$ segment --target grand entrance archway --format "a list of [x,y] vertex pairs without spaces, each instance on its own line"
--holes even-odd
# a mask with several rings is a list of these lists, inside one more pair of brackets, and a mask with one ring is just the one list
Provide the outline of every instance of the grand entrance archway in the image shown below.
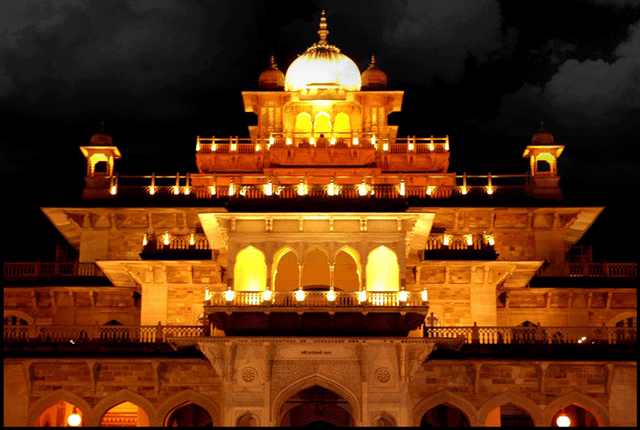
[[334,392],[316,385],[299,392],[287,400],[281,408],[279,424],[282,427],[322,426],[351,427],[355,425],[352,414],[353,413],[351,405],[343,398]]

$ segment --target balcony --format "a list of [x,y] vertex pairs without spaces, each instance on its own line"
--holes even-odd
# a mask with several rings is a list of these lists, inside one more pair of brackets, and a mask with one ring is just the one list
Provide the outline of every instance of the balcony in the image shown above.
[[143,237],[143,250],[139,255],[144,260],[211,260],[212,256],[212,251],[209,246],[208,240],[204,234],[195,234],[195,233],[179,235],[171,234],[168,231],[164,234],[149,234],[145,233]]
[[[424,327],[424,338],[455,341],[468,345],[509,345],[514,346],[531,345],[539,347],[546,345],[551,346],[570,345],[581,346],[596,345],[603,346],[608,345],[633,346],[637,345],[637,327],[617,327],[593,326],[575,327],[553,326],[523,327],[495,327],[473,325],[453,327]],[[60,343],[72,345],[86,343],[119,344],[184,343],[193,343],[200,339],[210,336],[209,326],[169,326],[159,324],[155,326],[70,326],[36,325],[4,326],[4,343]]]
[[57,285],[61,284],[70,285],[111,285],[101,270],[93,263],[79,263],[77,260],[72,262],[7,262],[3,263],[3,283],[15,285],[45,283],[48,285]]
[[298,290],[289,292],[225,292],[214,292],[205,303],[205,312],[213,326],[231,336],[316,336],[407,336],[409,332],[422,326],[429,308],[422,293],[401,291],[371,292],[309,291]]
[[[169,175],[116,175],[111,177],[102,190],[92,189],[92,193],[85,193],[86,198],[99,198],[117,201],[124,200],[132,202],[143,201],[147,204],[151,202],[201,204],[220,206],[230,200],[237,199],[241,201],[254,200],[277,201],[306,198],[320,198],[339,201],[350,200],[361,201],[386,199],[415,201],[419,205],[432,201],[442,205],[451,200],[455,205],[465,201],[490,203],[504,201],[512,202],[533,198],[528,175],[489,175],[421,174],[415,177],[410,174],[369,174],[356,178],[351,174],[330,174],[325,176],[317,172],[306,176],[257,173],[237,173]],[[423,185],[409,185],[409,177],[413,181]]]

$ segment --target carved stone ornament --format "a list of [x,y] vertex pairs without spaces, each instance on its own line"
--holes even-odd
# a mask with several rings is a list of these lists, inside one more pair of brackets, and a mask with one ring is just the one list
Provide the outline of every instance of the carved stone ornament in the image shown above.
[[255,369],[248,367],[244,369],[243,368],[242,375],[241,373],[242,378],[245,382],[249,383],[255,380],[257,376],[257,373]]
[[391,374],[389,370],[386,368],[381,368],[376,371],[375,375],[377,379],[380,383],[385,383],[389,382],[391,378]]

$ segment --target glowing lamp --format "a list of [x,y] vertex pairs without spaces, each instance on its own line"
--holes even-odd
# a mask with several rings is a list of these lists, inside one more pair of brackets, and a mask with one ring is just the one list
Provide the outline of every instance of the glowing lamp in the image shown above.
[[116,195],[117,193],[117,187],[114,183],[110,188],[110,194],[112,195]]
[[376,138],[375,133],[373,136],[372,134],[371,141],[372,144],[375,148],[376,144]]
[[190,235],[190,239],[189,244],[192,246],[196,245],[195,244],[195,235],[193,231],[192,231]]
[[304,290],[303,292],[302,288],[300,288],[296,291],[295,296],[297,301],[304,301],[305,295]]
[[270,301],[272,296],[272,294],[271,290],[268,289],[263,292],[263,300],[266,301]]
[[384,143],[383,146],[383,151],[387,152],[389,151],[389,147],[388,143]]
[[271,196],[273,192],[273,187],[272,182],[270,179],[268,183],[264,185],[264,191],[265,195],[270,196]]
[[466,195],[467,193],[467,187],[465,186],[463,186],[461,191],[462,195]]
[[217,145],[214,143],[212,143],[212,151],[215,152],[216,152],[217,148]]
[[68,417],[67,422],[69,425],[75,427],[80,425],[82,421],[81,417],[77,412],[75,405],[71,415]]
[[473,244],[473,238],[471,232],[466,236],[466,241],[468,246],[472,246]]
[[272,146],[274,144],[275,140],[273,136],[271,136],[269,140],[269,146]]
[[328,291],[327,296],[328,301],[333,302],[335,299],[336,298],[334,289],[332,288]]
[[430,143],[429,145],[429,149],[430,151],[434,151],[434,147],[433,143]]
[[234,188],[233,181],[232,179],[229,185],[229,189],[228,194],[229,196],[233,196],[234,194]]
[[332,137],[330,141],[330,145],[335,146],[336,142],[336,138],[334,137]]
[[148,244],[148,234],[146,230],[144,233],[142,242],[143,246],[147,246]]
[[405,187],[404,180],[401,180],[400,183],[400,190],[399,192],[401,196],[405,196]]
[[179,191],[179,186],[174,186],[174,195],[179,195],[180,189]]
[[431,196],[433,192],[434,187],[428,187],[426,193],[427,195]]
[[233,301],[234,297],[234,291],[230,288],[226,291],[225,292],[225,297],[226,301]]
[[187,184],[187,186],[185,186],[184,191],[184,195],[189,195],[190,193],[190,188]]
[[150,195],[154,195],[155,193],[155,186],[152,185],[149,189],[149,193]]
[[358,137],[354,137],[352,141],[354,146],[357,146],[359,144],[359,140]]
[[309,141],[309,142],[311,146],[315,146],[315,138],[313,137],[311,137]]
[[199,152],[201,149],[200,142],[198,138],[196,146],[196,152]]
[[292,144],[292,140],[289,136],[288,138],[287,136],[286,141],[287,146],[291,146]]
[[492,233],[491,232],[488,236],[487,234],[487,241],[488,245],[493,246],[495,245],[495,241],[494,237]]
[[449,246],[450,242],[450,236],[445,233],[444,235],[443,233],[443,245],[445,246]]
[[415,143],[409,142],[408,145],[408,149],[409,151],[413,151],[415,147],[414,144]]
[[164,236],[163,237],[163,242],[165,246],[168,246],[170,243],[170,235],[168,231],[166,231]]
[[329,196],[333,196],[337,194],[336,192],[335,185],[333,180],[331,180],[329,185],[328,188],[328,194]]
[[571,421],[569,417],[563,412],[562,414],[557,417],[556,423],[558,427],[568,427],[571,425]]
[[428,300],[428,295],[426,287],[425,287],[421,293],[421,298],[423,302],[429,301]]
[[490,195],[494,194],[493,193],[493,188],[492,186],[488,186],[486,190],[487,190],[487,194]]
[[365,302],[367,301],[367,297],[366,292],[365,290],[358,292],[358,298],[359,302]]
[[361,184],[358,186],[359,190],[359,195],[361,196],[365,196],[367,193],[367,187],[364,180],[363,180]]
[[408,298],[408,292],[405,290],[400,290],[398,294],[399,300],[402,302],[406,302]]
[[306,194],[305,189],[306,188],[303,182],[303,180],[300,180],[300,182],[298,185],[297,189],[298,195],[302,196]]
[[205,301],[209,301],[211,297],[210,294],[209,288],[207,285],[205,288]]
[[210,186],[210,191],[212,196],[216,195],[216,186],[214,185],[212,186]]
[[233,142],[230,145],[230,150],[231,152],[235,152],[237,149],[237,143]]

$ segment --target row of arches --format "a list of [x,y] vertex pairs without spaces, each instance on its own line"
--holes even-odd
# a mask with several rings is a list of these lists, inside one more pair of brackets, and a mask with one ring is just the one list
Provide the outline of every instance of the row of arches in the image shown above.
[[[411,425],[425,427],[467,427],[471,426],[512,427],[557,426],[557,419],[561,414],[570,417],[573,426],[588,427],[608,426],[609,422],[607,411],[601,404],[590,397],[576,391],[561,396],[542,409],[532,400],[520,393],[507,391],[492,397],[477,409],[467,399],[447,391],[441,391],[422,400],[415,406]],[[35,402],[30,409],[30,426],[68,426],[67,418],[74,414],[80,415],[80,421],[74,425],[87,426],[118,427],[127,426],[210,427],[221,425],[218,406],[205,396],[191,390],[185,391],[167,400],[156,409],[148,400],[137,394],[125,389],[102,400],[92,409],[85,400],[65,390],[59,390]],[[275,404],[273,424],[277,426],[294,426],[298,427],[315,423],[336,426],[354,426],[362,424],[373,426],[392,427],[398,425],[397,417],[391,411],[383,411],[372,415],[369,422],[359,423],[359,404],[349,391],[318,375],[314,375],[292,385]],[[265,425],[256,414],[246,410],[232,420],[236,426],[258,426]]]
[[62,388],[36,401],[29,409],[29,425],[40,427],[70,426],[69,416],[75,414],[80,417],[80,426],[122,427],[141,426],[149,426],[208,427],[220,425],[220,413],[218,405],[207,397],[201,394],[191,390],[184,391],[166,400],[157,408],[147,399],[138,394],[126,389],[113,394],[102,400],[92,408],[86,400]]
[[285,247],[277,251],[274,255],[272,267],[268,268],[264,253],[255,247],[249,246],[237,253],[234,268],[234,290],[239,291],[263,291],[268,288],[277,291],[291,291],[299,288],[308,289],[326,289],[333,288],[343,291],[359,291],[363,289],[370,291],[399,291],[400,273],[398,259],[394,251],[384,246],[377,247],[368,254],[364,272],[359,254],[355,249],[346,246],[331,254],[320,247],[312,247],[302,255],[290,247]]
[[297,115],[295,120],[294,131],[295,133],[306,134],[334,133],[338,134],[351,132],[351,125],[349,116],[343,112],[338,113],[333,118],[325,111],[317,113],[313,118],[308,112],[302,112]]

